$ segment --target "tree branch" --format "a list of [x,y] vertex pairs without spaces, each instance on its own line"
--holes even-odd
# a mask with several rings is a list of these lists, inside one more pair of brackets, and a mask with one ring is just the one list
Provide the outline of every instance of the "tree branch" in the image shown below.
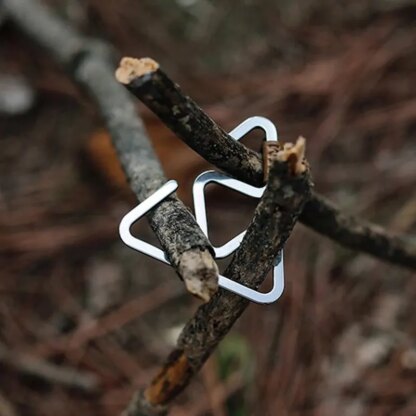
[[139,60],[131,58],[123,58],[119,67],[116,72],[116,78],[121,83],[145,104],[177,135],[189,146],[212,164],[248,183],[263,184],[262,169],[262,162],[256,153],[234,140],[220,127],[190,98],[184,95],[179,88],[159,67],[158,63],[149,58]]
[[[410,268],[416,268],[416,247],[402,239],[393,239],[373,226],[345,217],[320,196],[311,195],[309,171],[299,161],[304,147],[298,142],[297,146],[285,147],[282,151],[274,152],[267,188],[257,208],[252,222],[241,244],[224,274],[228,277],[255,289],[262,283],[278,252],[282,248],[298,217],[307,225],[349,247]],[[143,200],[163,184],[165,179],[133,105],[126,92],[113,80],[108,48],[81,36],[59,20],[34,0],[2,0],[7,12],[23,30],[50,52],[89,93],[95,100],[110,131],[122,165],[139,200]],[[163,120],[178,136],[209,161],[239,179],[257,186],[264,184],[262,156],[235,141],[199,108],[190,98],[183,95],[178,86],[173,83],[153,60],[139,61],[124,59],[116,77]],[[166,364],[147,389],[136,396],[124,414],[129,416],[166,414],[166,406],[189,382],[247,306],[249,302],[235,295],[221,290],[211,298],[210,302],[202,306],[184,328],[175,349]],[[176,197],[171,197],[157,206],[149,216],[151,225],[176,270],[182,274],[186,283],[195,282],[195,267],[187,267],[189,258],[193,261],[196,252],[196,263],[205,271],[197,276],[209,276],[204,286],[206,290],[198,295],[206,299],[216,289],[217,269],[211,255],[211,247],[191,215]],[[252,250],[260,245],[263,250]],[[167,227],[166,218],[172,221]],[[191,270],[190,276],[184,270]]]
[[[270,172],[268,184],[263,196],[255,211],[254,217],[240,246],[234,255],[224,275],[251,288],[257,289],[264,280],[278,253],[282,249],[294,226],[305,202],[310,196],[311,179],[304,163],[301,169],[295,167],[299,165],[299,158],[303,157],[304,141],[300,138],[297,145],[282,150],[275,154]],[[227,291],[220,290],[209,302],[200,307],[194,316],[187,324],[180,335],[177,347],[170,355],[165,365],[147,389],[135,396],[123,416],[151,416],[146,409],[160,409],[158,415],[163,415],[167,411],[165,406],[177,396],[187,385],[192,377],[201,367],[214,349],[231,328],[248,305],[248,301]],[[262,250],[253,250],[253,247],[262,247]]]
[[22,373],[32,375],[40,378],[53,384],[59,384],[67,387],[80,389],[91,393],[96,392],[99,388],[99,381],[94,374],[77,370],[70,367],[62,366],[51,363],[26,354],[20,354],[13,351],[0,342],[0,362],[4,363]]
[[[73,79],[84,87],[99,106],[101,115],[111,134],[113,143],[130,184],[139,201],[142,201],[159,188],[166,182],[162,169],[150,143],[143,125],[136,111],[135,106],[125,90],[114,79],[109,47],[96,41],[83,37],[49,11],[46,7],[34,0],[3,0],[3,5],[7,13],[23,31],[44,48],[61,64],[65,67]],[[171,196],[154,208],[147,216],[154,231],[174,268],[183,279],[190,292],[207,301],[216,290],[218,283],[218,268],[213,258],[211,245],[196,223],[190,212],[176,196]]]
[[[263,165],[261,156],[233,139],[221,128],[190,98],[182,93],[178,85],[174,83],[155,61],[145,58],[141,60],[130,58],[123,58],[117,71],[117,79],[150,109],[186,143],[209,162],[240,180],[256,186],[263,186]],[[350,249],[367,253],[386,261],[416,270],[416,244],[402,237],[394,237],[380,227],[341,213],[332,203],[313,192],[310,200],[306,202],[303,210],[299,217],[300,222]]]
[[390,235],[387,231],[380,226],[363,221],[343,213],[330,201],[323,196],[313,193],[310,199],[305,205],[304,209],[300,217],[300,221],[304,224],[344,246],[354,250],[364,252],[380,259],[402,266],[412,269],[416,269],[416,244],[413,242],[403,237]]

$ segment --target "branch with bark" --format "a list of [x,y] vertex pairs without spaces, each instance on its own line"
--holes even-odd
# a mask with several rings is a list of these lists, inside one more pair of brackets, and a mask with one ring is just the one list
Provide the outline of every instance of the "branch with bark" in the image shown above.
[[[101,115],[109,130],[122,167],[138,200],[142,201],[162,186],[166,181],[163,171],[151,145],[142,122],[129,95],[115,80],[110,48],[99,42],[83,37],[67,24],[59,19],[40,3],[29,0],[2,0],[4,10],[27,35],[50,53],[52,57],[62,64],[74,80],[82,86],[97,103]],[[208,240],[200,229],[191,213],[176,196],[172,195],[154,208],[147,216],[151,227],[158,238],[168,258],[190,292],[207,302],[218,287],[218,268],[212,256],[212,249]]]
[[14,368],[19,372],[37,377],[50,383],[62,385],[71,388],[79,389],[89,393],[97,392],[100,386],[98,378],[92,373],[77,370],[73,368],[54,364],[31,355],[18,353],[8,348],[0,341],[0,362],[10,367]]
[[[158,63],[148,58],[139,59],[123,58],[116,73],[117,79],[152,111],[180,138],[209,162],[238,179],[256,186],[262,186],[264,182],[264,169],[262,157],[231,137],[208,116],[191,98],[185,95],[160,67]],[[299,221],[321,234],[350,249],[370,254],[382,260],[412,269],[416,269],[416,244],[403,237],[392,236],[380,226],[366,222],[342,213],[335,205],[319,194],[313,192],[299,217]]]
[[[306,163],[303,158],[305,142],[301,137],[294,146],[287,145],[273,155],[267,187],[241,244],[223,275],[254,289],[258,289],[272,266],[275,258],[286,242],[311,191],[311,181]],[[200,307],[194,316],[183,329],[178,341],[176,349],[172,352],[163,368],[146,389],[137,393],[124,413],[124,416],[164,415],[167,411],[166,405],[172,401],[188,384],[249,304],[247,300],[221,289],[210,302]],[[262,250],[252,249],[261,246]]]
[[[299,188],[292,187],[289,176],[279,177],[279,163],[274,160],[267,189],[257,209],[252,223],[243,242],[225,273],[227,277],[257,286],[265,276],[263,266],[270,267],[268,260],[254,250],[260,240],[264,243],[264,254],[273,244],[267,243],[267,238],[275,238],[267,232],[273,230],[285,240],[297,219],[318,232],[349,248],[370,254],[380,259],[416,270],[416,245],[403,238],[391,236],[380,227],[343,214],[331,203],[304,186],[301,193]],[[141,60],[123,58],[115,77],[155,113],[173,132],[208,161],[233,176],[256,186],[263,186],[268,165],[260,155],[237,142],[222,129],[190,98],[184,95],[179,88],[160,68],[156,62],[148,58]],[[170,355],[160,372],[146,389],[137,393],[126,410],[123,416],[163,415],[167,413],[167,406],[186,386],[247,306],[247,301],[221,291],[206,305],[202,306],[184,328],[178,342],[178,346]],[[300,172],[295,168],[303,158],[302,147],[298,145],[285,144],[286,157],[286,172]],[[278,195],[288,190],[290,195],[299,198],[299,205],[284,204]],[[267,220],[262,221],[259,212],[266,212],[268,204],[280,207],[281,213],[270,210]],[[263,154],[280,160],[281,151],[269,148]],[[286,235],[282,212],[286,214],[293,220]],[[266,241],[256,234],[255,228],[260,225]],[[304,184],[309,183],[309,176],[305,173]]]
[[[311,191],[311,182],[307,165],[303,160],[304,142],[300,141],[268,153],[271,159],[267,187],[245,236],[224,274],[228,277],[252,288],[259,288],[278,253],[283,246],[298,219],[318,232],[345,246],[409,268],[416,269],[416,245],[403,238],[391,236],[385,231],[376,226],[345,215],[324,198]],[[188,288],[197,285],[197,295],[210,302],[201,306],[183,330],[177,345],[163,368],[147,388],[137,394],[124,414],[130,416],[166,414],[168,405],[187,385],[248,305],[247,301],[231,293],[220,290],[211,297],[217,287],[218,269],[212,257],[212,248],[190,213],[174,195],[159,204],[148,216],[152,228],[158,237],[173,266],[183,278]],[[81,36],[34,0],[2,0],[5,10],[16,24],[48,51],[95,100],[112,136],[119,158],[138,200],[142,201],[166,181],[134,106],[127,93],[114,79],[109,49],[101,44]],[[185,142],[208,161],[236,178],[256,186],[264,185],[264,166],[262,157],[233,139],[222,129],[163,72],[155,61],[149,59],[139,60],[124,58],[117,72],[117,79],[144,103]],[[262,250],[252,249],[261,246]]]

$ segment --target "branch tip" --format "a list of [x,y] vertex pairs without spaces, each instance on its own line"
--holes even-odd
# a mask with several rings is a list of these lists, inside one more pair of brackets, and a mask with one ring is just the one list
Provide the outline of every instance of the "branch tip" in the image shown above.
[[283,145],[277,142],[265,142],[263,147],[264,175],[264,181],[267,182],[271,166],[276,161],[286,163],[288,163],[290,171],[295,176],[303,174],[307,168],[307,164],[305,157],[306,141],[304,137],[300,136],[295,143],[284,143]]
[[205,302],[209,301],[218,288],[218,278],[219,274],[218,267],[212,257],[211,253],[207,250],[194,249],[184,252],[181,257],[178,270],[183,280],[188,291]]
[[295,175],[300,175],[306,171],[305,157],[306,141],[304,137],[300,136],[295,143],[285,143],[282,149],[275,154],[275,160],[282,162],[287,162],[290,167],[290,171]]
[[159,68],[159,64],[154,60],[150,58],[143,58],[139,59],[128,57],[123,57],[115,73],[115,76],[118,82],[122,84],[127,85],[131,83],[135,78],[157,71]]

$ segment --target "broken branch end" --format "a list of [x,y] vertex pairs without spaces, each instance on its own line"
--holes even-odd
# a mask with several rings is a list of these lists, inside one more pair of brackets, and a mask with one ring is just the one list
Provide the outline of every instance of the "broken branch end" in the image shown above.
[[139,59],[128,57],[123,57],[118,68],[115,73],[115,76],[118,82],[122,84],[127,85],[131,83],[135,79],[144,75],[157,71],[159,68],[159,64],[154,60],[150,58],[143,58]]

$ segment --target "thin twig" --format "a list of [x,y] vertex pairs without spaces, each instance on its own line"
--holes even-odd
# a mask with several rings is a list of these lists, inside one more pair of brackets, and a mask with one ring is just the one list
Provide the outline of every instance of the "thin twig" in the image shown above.
[[[125,90],[114,79],[111,53],[107,46],[91,39],[83,37],[67,24],[62,21],[43,5],[34,0],[4,0],[2,3],[7,13],[22,30],[51,54],[53,58],[63,65],[75,81],[82,85],[99,106],[101,115],[109,130],[123,168],[133,191],[141,202],[166,182],[163,172],[132,101]],[[207,301],[217,288],[218,280],[218,268],[213,258],[211,245],[196,223],[192,215],[175,195],[166,199],[151,211],[147,216],[154,231],[174,268],[183,279],[190,292]]]
[[[237,178],[256,186],[264,185],[262,156],[233,139],[208,116],[192,99],[185,95],[160,67],[158,63],[148,58],[141,59],[123,58],[116,74],[119,81],[148,107],[180,138],[209,162]],[[307,201],[299,218],[302,223],[348,248],[370,254],[382,260],[416,270],[416,244],[408,239],[391,235],[381,227],[344,214],[325,198],[313,192],[309,201]]]
[[343,213],[330,201],[326,198],[313,192],[312,196],[306,204],[304,209],[300,217],[300,221],[304,224],[344,246],[357,251],[365,252],[383,260],[412,269],[416,269],[416,243],[406,238],[393,235],[389,233],[382,227]]
[[[223,275],[252,288],[258,288],[265,278],[273,263],[278,251],[282,249],[294,226],[305,202],[309,197],[311,183],[309,173],[303,164],[299,170],[299,156],[303,156],[304,142],[300,139],[297,146],[279,151],[272,165],[267,188],[255,212],[254,217],[240,246]],[[170,355],[165,365],[146,390],[136,394],[123,416],[149,416],[148,408],[158,408],[161,415],[165,414],[167,405],[185,388],[191,379],[201,367],[221,340],[225,336],[248,305],[248,301],[232,293],[221,290],[209,302],[200,307],[194,316],[187,324],[180,335],[177,347]],[[253,250],[253,247],[261,247],[263,250]]]
[[64,334],[56,338],[49,342],[39,345],[35,350],[37,354],[42,356],[47,357],[58,352],[67,352],[72,349],[76,349],[84,347],[90,340],[95,340],[115,331],[120,330],[131,321],[140,319],[145,314],[179,295],[173,286],[167,283],[159,286],[138,298],[125,303],[117,309],[108,313],[107,314],[78,327],[68,334]]
[[60,384],[72,388],[77,388],[87,392],[96,392],[99,387],[99,381],[94,374],[77,370],[69,367],[57,365],[27,354],[16,353],[6,347],[4,344],[0,343],[0,361],[8,366],[13,368],[22,373],[38,377],[52,384]]
[[5,395],[0,392],[0,415],[3,416],[17,416],[18,414],[17,410],[13,404]]

